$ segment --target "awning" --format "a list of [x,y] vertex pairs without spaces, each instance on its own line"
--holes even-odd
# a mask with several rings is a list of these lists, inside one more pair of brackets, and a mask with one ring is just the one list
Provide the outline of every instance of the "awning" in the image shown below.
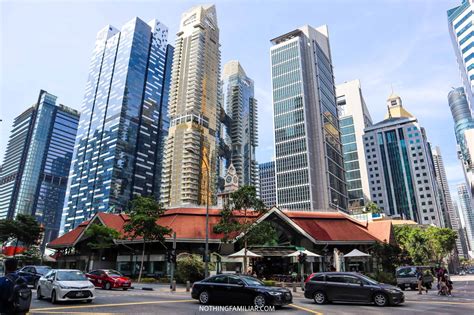
[[305,249],[306,250],[299,250],[292,253],[286,256],[291,257],[296,257],[300,255],[301,253],[305,254],[310,257],[321,257],[321,255],[314,253]]
[[359,249],[354,249],[349,253],[344,255],[344,258],[359,257],[369,257],[372,255],[365,253],[364,253],[358,250]]
[[251,250],[255,253],[265,257],[284,257],[289,255],[287,254],[290,254],[294,252],[294,249],[282,249],[262,248],[255,248]]
[[230,258],[247,257],[261,257],[263,256],[254,253],[247,249],[246,251],[245,248],[244,248],[239,251],[228,256]]

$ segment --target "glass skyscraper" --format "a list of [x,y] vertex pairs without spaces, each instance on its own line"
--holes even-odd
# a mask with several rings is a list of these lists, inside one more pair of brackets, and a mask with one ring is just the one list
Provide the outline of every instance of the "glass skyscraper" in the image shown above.
[[161,178],[161,164],[163,153],[163,144],[169,125],[167,115],[171,62],[174,48],[167,44],[168,28],[156,19],[146,23],[138,18],[134,18],[123,26],[120,31],[112,26],[107,26],[98,33],[91,61],[89,74],[71,169],[68,196],[63,215],[63,230],[67,232],[100,211],[123,211],[133,195],[148,195],[159,199]]
[[66,192],[68,176],[79,119],[79,112],[63,105],[56,105],[57,97],[45,91],[41,91],[37,103],[15,118],[0,177],[0,219],[7,218],[13,218],[18,214],[26,214],[33,215],[44,227],[44,238],[43,245],[58,236],[60,226],[62,210]]
[[457,186],[457,190],[460,204],[461,212],[463,216],[463,219],[467,236],[468,247],[471,253],[471,256],[474,249],[474,211],[472,205],[471,196],[466,184],[460,184]]
[[316,29],[307,25],[271,40],[273,45],[270,50],[273,99],[276,164],[277,203],[282,209],[312,211],[332,211],[341,210],[346,211],[348,204],[337,107],[336,102],[334,79],[327,26],[322,26]]
[[254,97],[254,82],[246,74],[244,70],[238,61],[233,60],[225,64],[223,74],[225,97],[226,111],[230,118],[230,126],[226,141],[231,148],[231,160],[239,177],[240,185],[252,185],[258,188],[258,164],[256,160],[255,150],[258,143],[258,132],[257,101]]
[[259,165],[259,186],[260,198],[268,208],[276,205],[276,185],[275,168],[275,164],[274,160],[269,162],[261,163]]

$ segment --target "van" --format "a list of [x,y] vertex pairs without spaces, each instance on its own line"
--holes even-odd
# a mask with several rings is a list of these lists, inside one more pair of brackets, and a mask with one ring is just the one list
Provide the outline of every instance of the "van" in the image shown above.
[[418,280],[416,276],[416,272],[419,267],[423,274],[423,286],[428,289],[432,289],[433,277],[431,273],[431,267],[427,266],[404,266],[396,269],[396,277],[397,285],[400,289],[404,290],[407,288],[411,288],[412,290],[416,290],[418,285]]

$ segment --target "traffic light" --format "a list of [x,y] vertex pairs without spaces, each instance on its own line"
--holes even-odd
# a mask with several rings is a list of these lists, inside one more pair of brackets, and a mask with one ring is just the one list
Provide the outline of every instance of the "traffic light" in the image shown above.
[[171,253],[171,262],[176,263],[176,253],[174,249]]
[[306,261],[307,255],[304,253],[300,253],[298,257],[298,262],[300,263],[304,263]]
[[167,251],[166,254],[166,261],[170,263],[171,261],[172,263],[172,255],[171,251]]

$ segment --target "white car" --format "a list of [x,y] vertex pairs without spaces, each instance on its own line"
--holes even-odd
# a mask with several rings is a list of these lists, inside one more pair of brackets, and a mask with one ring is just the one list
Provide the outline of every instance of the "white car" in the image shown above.
[[37,289],[37,299],[50,298],[53,304],[59,301],[85,301],[89,303],[95,298],[95,290],[94,286],[86,277],[83,272],[79,270],[61,269],[53,270],[40,278]]

